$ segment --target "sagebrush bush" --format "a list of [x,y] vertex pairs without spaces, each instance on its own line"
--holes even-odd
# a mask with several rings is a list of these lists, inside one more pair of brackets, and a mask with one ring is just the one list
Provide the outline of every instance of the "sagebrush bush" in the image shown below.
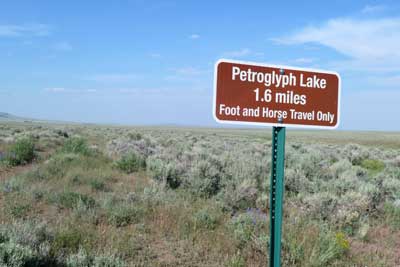
[[193,193],[198,194],[203,197],[210,197],[217,194],[221,187],[221,181],[222,175],[219,163],[217,161],[203,160],[197,162],[190,171],[189,178],[187,181],[186,185]]
[[174,189],[178,188],[181,184],[183,175],[182,171],[178,169],[176,163],[167,163],[162,161],[161,159],[151,157],[147,159],[147,168],[149,172],[153,179],[160,182],[165,186]]
[[265,230],[267,225],[266,216],[258,210],[248,210],[247,212],[239,214],[232,218],[230,224],[230,228],[233,233],[233,235],[237,242],[238,248],[243,249],[247,245],[252,242],[258,245],[258,242],[255,242],[258,236],[265,234]]
[[37,224],[30,222],[26,223],[17,223],[10,225],[0,225],[0,266],[11,266],[15,267],[36,266],[55,266],[55,259],[49,254],[50,248],[50,243],[52,240],[52,236],[46,229],[46,225],[41,223]]
[[28,248],[12,242],[5,243],[0,243],[0,266],[19,267],[31,266],[35,266],[39,260],[32,250]]
[[118,257],[114,255],[91,255],[85,250],[81,246],[79,250],[76,254],[72,254],[67,258],[66,263],[67,267],[124,267],[127,265],[126,264],[123,260]]

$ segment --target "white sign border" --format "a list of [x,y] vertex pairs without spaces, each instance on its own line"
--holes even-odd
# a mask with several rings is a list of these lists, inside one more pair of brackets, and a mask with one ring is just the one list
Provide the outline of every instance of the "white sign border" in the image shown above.
[[[269,126],[282,127],[299,128],[322,129],[327,129],[332,130],[337,129],[340,123],[341,97],[341,77],[338,72],[333,71],[329,71],[318,69],[295,67],[291,66],[279,65],[265,63],[261,63],[245,61],[238,60],[224,59],[222,58],[217,61],[214,66],[214,78],[213,101],[213,116],[216,122],[223,124],[245,125],[258,126]],[[226,63],[241,64],[257,66],[275,68],[287,69],[301,71],[305,71],[323,73],[332,74],[338,76],[338,100],[337,121],[334,126],[306,125],[300,124],[271,123],[267,122],[255,122],[239,121],[221,120],[217,118],[216,113],[217,76],[218,68],[219,63]]]

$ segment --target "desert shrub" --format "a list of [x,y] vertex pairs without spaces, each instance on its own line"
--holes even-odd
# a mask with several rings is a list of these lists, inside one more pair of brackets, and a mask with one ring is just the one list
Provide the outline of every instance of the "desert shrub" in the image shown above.
[[340,160],[332,164],[329,168],[329,169],[332,173],[333,178],[338,178],[341,174],[347,170],[351,169],[352,165],[350,161],[347,159],[340,159]]
[[333,215],[338,202],[338,198],[334,195],[330,193],[326,192],[320,192],[322,193],[318,193],[306,196],[303,200],[303,201],[307,208],[307,211],[312,218],[320,219],[325,220],[329,219]]
[[286,223],[282,244],[283,252],[283,261],[282,266],[309,266],[314,267],[337,266],[335,265],[330,265],[336,260],[342,258],[345,253],[350,249],[350,244],[344,233],[340,232],[336,232],[329,228],[327,224],[320,221],[311,221],[305,217],[300,219],[294,224]]
[[61,229],[55,233],[54,238],[51,244],[51,248],[50,253],[55,256],[60,255],[66,255],[76,253],[82,247],[88,246],[88,241],[91,237],[90,232],[72,226],[68,226]]
[[30,139],[20,139],[14,144],[10,147],[6,155],[5,159],[6,163],[12,166],[14,166],[26,164],[31,162],[35,157],[35,146],[32,140]]
[[248,210],[247,212],[239,214],[232,218],[230,224],[230,228],[237,243],[238,248],[242,249],[261,235],[263,235],[265,230],[266,224],[266,216],[257,210]]
[[89,183],[92,189],[98,191],[108,191],[108,188],[105,182],[98,179],[90,179]]
[[52,238],[51,234],[46,229],[46,225],[42,224],[37,224],[33,222],[26,223],[17,223],[10,225],[0,225],[0,266],[19,266],[23,267],[28,266],[54,266],[54,259],[49,255],[50,245]]
[[37,259],[34,254],[32,250],[28,248],[12,242],[0,244],[0,266],[18,267],[31,266],[36,266]]
[[72,208],[76,207],[78,203],[82,203],[88,207],[94,207],[96,203],[94,199],[90,196],[75,192],[67,191],[62,191],[60,192],[56,192],[50,195],[49,198],[50,203],[54,203],[60,207],[69,208],[73,209]]
[[328,264],[336,259],[340,258],[345,252],[349,250],[350,246],[349,242],[346,238],[344,234],[340,232],[336,233],[333,233],[327,230],[322,230],[319,235],[318,239],[319,249],[318,253],[312,254],[310,256],[310,266],[314,267],[321,267],[328,266]]
[[128,154],[123,156],[122,158],[115,162],[116,167],[121,170],[129,174],[130,173],[136,172],[145,168],[146,166],[146,160],[137,154],[131,152],[131,153]]
[[302,170],[296,169],[292,169],[288,168],[285,172],[285,191],[289,196],[298,194],[300,192],[310,192],[312,186],[309,181],[304,174]]
[[247,179],[244,180],[238,185],[233,182],[228,183],[226,182],[222,189],[218,194],[217,198],[223,203],[224,209],[229,210],[235,212],[240,210],[244,210],[255,207],[258,205],[262,205],[264,208],[266,202],[262,203],[257,203],[257,200],[262,200],[258,198],[260,194],[261,196],[261,192],[256,188],[255,182]]
[[153,179],[157,181],[162,182],[164,186],[174,189],[178,188],[181,184],[182,182],[181,175],[181,171],[177,169],[177,168],[176,164],[172,163],[166,163],[160,159],[151,157],[147,159],[147,168]]
[[104,204],[105,213],[107,218],[108,223],[115,226],[120,227],[128,225],[132,223],[137,223],[142,218],[145,213],[143,207],[139,205],[133,204],[128,201],[117,199],[108,199]]
[[141,140],[142,138],[142,134],[138,132],[134,131],[133,132],[129,132],[128,134],[128,138],[132,140]]
[[359,145],[355,144],[348,144],[344,146],[343,153],[353,165],[360,165],[363,160],[368,158],[370,154],[368,150],[365,148]]
[[67,258],[66,263],[67,267],[122,267],[126,266],[125,262],[121,259],[120,258],[115,256],[116,255],[96,255],[94,256],[89,254],[86,250],[81,247],[80,247],[78,252],[76,254],[72,254]]
[[3,192],[7,193],[16,192],[20,191],[25,185],[25,180],[23,176],[21,175],[17,175],[19,176],[15,176],[8,180],[4,182],[2,186]]
[[382,189],[387,195],[390,199],[400,199],[400,179],[393,178],[387,177],[382,177],[382,185],[380,189]]
[[382,171],[385,167],[385,165],[382,161],[373,159],[365,159],[363,160],[362,160],[360,165],[364,168],[372,172],[376,173]]
[[63,146],[61,150],[62,152],[67,153],[81,154],[87,156],[91,155],[91,151],[85,139],[80,137],[72,137],[74,138],[70,138],[65,141]]
[[78,252],[76,254],[72,254],[67,258],[66,263],[67,267],[91,267],[92,265],[92,260],[88,253],[87,254],[86,250],[81,247],[80,247]]
[[203,197],[210,197],[217,194],[221,187],[221,172],[219,164],[215,161],[205,160],[201,160],[196,163],[192,168],[189,175],[189,179],[187,181],[186,186],[194,193],[199,195]]
[[387,223],[393,228],[397,230],[400,229],[400,205],[398,205],[398,206],[393,203],[389,202],[386,202],[384,205],[384,212],[386,223]]
[[198,211],[197,211],[193,216],[194,225],[195,229],[201,229],[214,230],[216,227],[218,222],[217,218],[210,210],[206,209],[202,209]]
[[81,220],[79,221],[84,222],[92,224],[97,224],[99,220],[99,218],[97,210],[95,207],[89,207],[85,202],[80,199],[79,199],[78,203],[73,207],[73,211],[72,213],[75,218]]

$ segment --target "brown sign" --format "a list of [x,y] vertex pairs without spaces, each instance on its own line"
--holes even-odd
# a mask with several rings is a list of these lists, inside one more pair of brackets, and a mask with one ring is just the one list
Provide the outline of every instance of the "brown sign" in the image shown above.
[[230,123],[264,125],[324,128],[337,128],[339,121],[340,78],[339,74],[327,71],[261,64],[228,60],[220,60],[215,64],[214,104],[213,111],[215,119],[222,123]]

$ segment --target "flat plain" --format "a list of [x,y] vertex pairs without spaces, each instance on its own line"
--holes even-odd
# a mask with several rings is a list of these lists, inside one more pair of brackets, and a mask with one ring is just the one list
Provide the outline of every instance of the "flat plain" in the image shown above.
[[[269,186],[271,147],[271,129],[227,129],[164,127],[131,127],[99,125],[2,122],[0,128],[0,266],[236,266],[267,266],[269,239]],[[283,227],[282,266],[400,266],[400,132],[299,131],[288,129],[286,143],[284,220]]]

